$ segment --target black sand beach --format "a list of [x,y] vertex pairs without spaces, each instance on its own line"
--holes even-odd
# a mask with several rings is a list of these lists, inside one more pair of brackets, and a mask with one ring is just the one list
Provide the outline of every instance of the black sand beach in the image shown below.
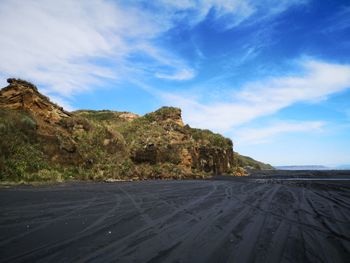
[[317,181],[258,179],[249,177],[200,181],[155,181],[104,183],[70,183],[48,186],[20,186],[0,189],[0,262],[7,262],[349,262],[350,256],[350,181]]

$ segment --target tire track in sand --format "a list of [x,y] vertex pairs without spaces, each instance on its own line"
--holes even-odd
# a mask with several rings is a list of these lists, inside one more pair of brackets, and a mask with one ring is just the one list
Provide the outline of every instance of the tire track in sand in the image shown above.
[[121,244],[123,244],[129,240],[136,238],[140,234],[145,231],[149,229],[153,229],[156,225],[160,225],[166,221],[180,213],[186,209],[188,209],[202,202],[203,202],[213,194],[214,194],[217,189],[217,186],[224,183],[220,183],[214,182],[211,187],[212,189],[205,194],[200,196],[196,199],[182,206],[174,211],[170,214],[158,219],[149,221],[147,225],[139,229],[120,239],[115,241],[104,247],[96,250],[76,262],[83,262],[92,261],[97,258],[101,259],[101,256],[107,253],[110,255],[118,255],[119,248]]
[[[24,260],[28,261],[30,259],[39,257],[43,258],[58,251],[67,247],[73,243],[82,239],[93,235],[97,232],[106,227],[105,225],[101,228],[93,229],[95,228],[103,223],[105,219],[117,211],[120,206],[120,199],[118,199],[116,194],[113,195],[117,198],[115,204],[109,211],[98,218],[95,221],[79,232],[73,237],[62,241],[61,242],[51,243],[45,245],[37,248],[15,256],[4,259],[1,259],[5,262],[11,262],[15,260]],[[87,208],[88,206],[81,208],[82,209]]]

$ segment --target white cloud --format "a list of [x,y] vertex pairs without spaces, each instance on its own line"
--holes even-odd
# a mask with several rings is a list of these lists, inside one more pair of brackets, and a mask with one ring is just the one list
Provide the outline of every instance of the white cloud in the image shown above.
[[[94,86],[102,85],[107,79],[124,79],[133,73],[133,78],[137,72],[142,80],[142,74],[148,74],[173,80],[186,80],[195,76],[195,70],[185,61],[179,58],[170,50],[166,50],[151,41],[176,25],[180,20],[190,25],[194,25],[202,21],[213,9],[215,19],[224,18],[224,27],[228,28],[237,25],[258,13],[273,15],[282,12],[293,5],[300,4],[300,0],[288,1],[270,0],[269,5],[273,6],[272,11],[258,1],[238,0],[233,1],[221,0],[192,1],[188,0],[172,1],[165,0],[147,1],[147,6],[153,6],[153,10],[145,8],[144,1],[122,1],[90,0],[85,1],[63,0],[58,1],[40,0],[1,0],[0,5],[0,78],[12,76],[24,78],[34,82],[39,86],[47,86],[46,93],[69,97],[73,94],[84,91]],[[151,62],[137,66],[130,58],[134,54],[143,54],[150,58]]]
[[[116,78],[116,74],[110,69],[92,62],[93,59],[102,58],[109,56],[119,58],[130,49],[125,41],[122,31],[129,29],[128,36],[142,36],[146,32],[153,33],[150,26],[137,21],[141,15],[128,18],[126,14],[108,2],[94,1],[25,1],[15,1],[2,1],[0,5],[0,72],[4,75],[13,75],[25,78],[41,83],[49,85],[51,90],[64,95],[69,95],[75,91],[84,90],[90,84],[96,84],[100,78]],[[141,30],[136,24],[143,25]]]
[[64,110],[68,111],[72,111],[76,110],[70,103],[58,96],[51,95],[50,98],[51,101],[64,108]]
[[256,11],[255,6],[246,0],[216,0],[192,1],[188,0],[180,1],[162,0],[154,1],[165,9],[165,13],[172,15],[176,13],[176,19],[186,19],[190,25],[195,25],[202,21],[206,18],[210,11],[214,11],[214,18],[219,19],[224,17],[226,18],[225,25],[226,28],[230,28],[237,25],[243,21],[251,16]]
[[329,95],[343,90],[350,87],[350,65],[333,64],[312,60],[307,60],[302,63],[302,71],[300,76],[294,76],[274,78],[261,82],[248,84],[237,96],[240,100],[255,104],[269,102],[277,106],[289,105],[297,101],[315,101],[324,99]]
[[233,131],[233,137],[242,144],[256,144],[265,143],[269,142],[277,136],[281,134],[289,133],[302,132],[309,132],[314,133],[322,130],[326,123],[321,121],[309,121],[291,122],[282,121],[265,126],[262,128],[243,128]]
[[180,71],[172,75],[167,74],[157,73],[156,76],[158,78],[172,80],[185,80],[193,78],[194,76],[195,75],[193,70],[189,69],[185,69]]
[[[150,45],[151,39],[168,29],[167,23],[158,23],[151,14],[131,6],[119,5],[110,1],[101,1],[97,0],[81,1],[64,0],[60,1],[32,0],[23,1],[17,0],[5,0],[0,2],[0,75],[4,78],[10,76],[20,77],[48,87],[47,92],[52,92],[60,95],[69,96],[75,93],[84,91],[94,85],[102,84],[105,79],[113,79],[124,78],[129,70],[138,70],[131,67],[127,57],[131,54],[138,52],[146,53],[151,56],[150,49],[144,49],[145,45]],[[161,65],[166,64],[171,64],[169,52],[158,52],[158,58],[151,58]],[[177,59],[175,66],[175,70],[186,65]],[[153,50],[158,50],[157,46],[152,46]]]
[[200,1],[196,0],[180,0],[176,1],[170,0],[156,0],[152,2],[158,7],[162,9],[164,13],[168,16],[174,17],[178,19],[186,19],[190,25],[195,25],[204,20],[210,12],[215,20],[224,20],[224,29],[229,29],[234,27],[254,16],[259,20],[269,18],[279,14],[285,11],[292,6],[304,4],[308,2],[308,0],[267,0],[263,1],[255,0],[203,0]]
[[304,102],[313,103],[325,99],[332,94],[343,91],[350,88],[350,65],[332,64],[314,60],[302,60],[300,73],[296,75],[271,78],[247,84],[239,91],[232,94],[231,98],[227,97],[224,101],[211,101],[202,103],[198,95],[188,94],[160,93],[163,99],[168,103],[182,108],[185,121],[191,125],[197,127],[203,127],[220,132],[228,132],[233,128],[248,122],[256,118],[273,114],[284,108],[299,102]]

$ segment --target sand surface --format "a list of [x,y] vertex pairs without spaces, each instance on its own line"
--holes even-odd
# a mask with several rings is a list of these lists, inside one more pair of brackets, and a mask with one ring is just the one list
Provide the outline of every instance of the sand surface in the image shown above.
[[159,181],[104,183],[69,183],[60,185],[35,187],[23,186],[0,189],[0,262],[212,262],[350,262],[350,181],[284,181],[280,180],[243,178],[228,180],[220,180],[194,181]]

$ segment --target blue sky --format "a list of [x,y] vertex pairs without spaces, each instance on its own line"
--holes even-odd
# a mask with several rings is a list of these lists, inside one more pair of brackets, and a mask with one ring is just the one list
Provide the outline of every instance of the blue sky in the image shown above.
[[34,82],[43,93],[69,110],[80,109],[108,109],[142,114],[155,110],[164,105],[182,107],[184,121],[194,127],[207,128],[233,139],[235,151],[274,165],[315,164],[336,165],[350,162],[350,1],[322,0],[268,0],[264,1],[244,0],[177,0],[131,1],[93,0],[82,1],[4,0],[0,2],[0,70],[1,86],[5,86],[7,77],[19,77]]

